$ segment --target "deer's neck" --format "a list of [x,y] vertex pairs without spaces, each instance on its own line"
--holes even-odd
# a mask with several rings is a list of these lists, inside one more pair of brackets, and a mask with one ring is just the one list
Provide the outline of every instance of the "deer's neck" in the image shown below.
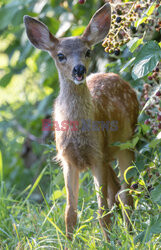
[[87,83],[84,83],[80,85],[76,85],[74,82],[64,79],[60,76],[59,78],[60,82],[60,91],[56,104],[58,110],[54,111],[59,112],[63,115],[63,119],[71,120],[92,119],[93,119],[94,115],[94,110],[93,103],[91,97],[90,92],[86,84]]

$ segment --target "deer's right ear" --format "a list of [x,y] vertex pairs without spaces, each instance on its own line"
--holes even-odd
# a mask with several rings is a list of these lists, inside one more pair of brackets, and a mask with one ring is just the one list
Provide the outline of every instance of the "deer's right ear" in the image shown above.
[[42,50],[51,51],[55,46],[58,42],[58,38],[57,40],[49,31],[46,25],[45,25],[41,22],[29,16],[25,15],[24,17],[24,21],[26,29],[26,32],[29,39],[32,44],[37,48]]

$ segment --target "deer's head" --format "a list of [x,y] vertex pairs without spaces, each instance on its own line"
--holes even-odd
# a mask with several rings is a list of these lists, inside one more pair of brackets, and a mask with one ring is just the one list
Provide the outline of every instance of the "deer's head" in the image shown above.
[[69,81],[71,81],[78,85],[85,82],[86,73],[88,69],[89,62],[91,50],[91,46],[100,42],[104,39],[108,32],[110,28],[111,18],[111,6],[107,3],[95,13],[82,35],[83,36],[58,38],[51,34],[47,27],[41,22],[29,16],[24,16],[24,21],[26,28],[27,34],[30,41],[36,48],[47,51],[49,52],[55,61],[58,70],[61,77],[65,78]]

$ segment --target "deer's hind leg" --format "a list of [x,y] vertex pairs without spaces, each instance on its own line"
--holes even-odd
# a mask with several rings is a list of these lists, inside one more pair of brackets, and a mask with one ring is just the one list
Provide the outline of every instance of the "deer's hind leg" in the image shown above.
[[111,222],[111,214],[109,213],[108,204],[107,199],[108,201],[108,179],[111,177],[108,177],[109,173],[107,166],[108,165],[101,164],[96,165],[92,168],[92,172],[94,177],[94,182],[97,196],[98,206],[99,210],[98,211],[100,216],[99,221],[101,227],[102,227],[104,235],[107,240],[109,240],[109,236],[107,230],[111,229],[110,228]]
[[108,166],[108,188],[107,186],[108,194],[108,205],[110,209],[111,209],[114,204],[117,203],[116,196],[119,191],[121,187],[120,186],[120,182],[115,172],[111,166],[109,162]]
[[[125,182],[124,177],[124,173],[127,168],[133,163],[134,159],[134,152],[133,152],[129,150],[121,150],[118,154],[118,158],[120,171],[121,175],[121,191],[122,191],[119,196],[124,205],[127,205],[133,208],[133,201],[132,196],[128,193],[130,192],[126,191],[124,192],[123,190],[130,188],[131,184],[131,179],[128,179],[128,183]],[[130,228],[129,221],[128,217],[129,215],[130,214],[128,209],[127,208],[126,212],[123,212],[125,219],[125,221],[128,227]]]

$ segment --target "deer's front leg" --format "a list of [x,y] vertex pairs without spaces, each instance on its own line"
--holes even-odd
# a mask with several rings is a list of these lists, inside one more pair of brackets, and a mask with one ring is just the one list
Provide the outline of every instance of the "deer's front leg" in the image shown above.
[[66,233],[68,239],[72,240],[72,234],[77,221],[77,204],[78,200],[79,182],[79,172],[76,168],[76,167],[69,166],[67,163],[63,168],[64,177],[66,190],[67,196],[67,202],[65,214]]
[[110,225],[111,219],[110,220],[111,215],[106,213],[108,212],[107,198],[108,190],[107,191],[108,185],[107,187],[108,173],[108,169],[101,165],[100,167],[100,165],[95,167],[92,170],[94,178],[95,188],[97,193],[97,197],[99,210],[100,218],[99,217],[99,222],[102,228],[106,239],[109,240],[109,236],[107,230]]

